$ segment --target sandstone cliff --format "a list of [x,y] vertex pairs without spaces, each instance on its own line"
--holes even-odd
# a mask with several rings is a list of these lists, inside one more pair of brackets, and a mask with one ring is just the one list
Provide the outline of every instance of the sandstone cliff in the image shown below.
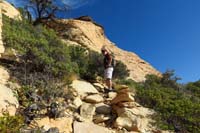
[[154,68],[148,63],[142,59],[137,55],[135,53],[126,51],[121,49],[108,39],[104,33],[103,27],[97,24],[91,19],[87,17],[83,17],[76,19],[60,20],[61,24],[60,25],[56,24],[51,26],[59,32],[62,37],[64,41],[70,44],[80,45],[96,51],[100,53],[102,46],[106,45],[109,50],[113,52],[117,60],[119,60],[123,62],[127,67],[130,71],[130,78],[138,82],[143,81],[145,80],[145,76],[148,74],[161,75],[159,71],[158,71]]

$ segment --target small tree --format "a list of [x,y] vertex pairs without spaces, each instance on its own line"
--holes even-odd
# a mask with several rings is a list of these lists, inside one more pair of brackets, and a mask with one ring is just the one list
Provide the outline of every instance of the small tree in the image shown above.
[[173,75],[175,75],[175,71],[173,70],[167,70],[166,72],[162,74],[161,82],[164,86],[169,87],[173,87],[175,89],[179,90],[180,87],[179,84],[176,82],[182,79],[176,76]]
[[45,20],[55,20],[53,19],[58,18],[58,13],[61,12],[68,11],[66,10],[70,9],[70,6],[63,1],[61,0],[62,1],[52,0],[29,0],[29,2],[25,7],[26,9],[32,13],[32,17],[36,18],[34,22],[34,25],[36,25],[44,21]]

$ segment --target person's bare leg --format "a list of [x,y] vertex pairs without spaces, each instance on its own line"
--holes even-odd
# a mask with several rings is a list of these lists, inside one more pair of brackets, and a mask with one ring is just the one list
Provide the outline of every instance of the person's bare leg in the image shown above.
[[109,79],[106,80],[106,84],[108,88],[108,89],[112,89],[112,81]]

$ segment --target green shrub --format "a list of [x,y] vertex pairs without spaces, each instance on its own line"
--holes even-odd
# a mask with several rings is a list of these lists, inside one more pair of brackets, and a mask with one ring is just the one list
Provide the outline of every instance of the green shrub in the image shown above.
[[[72,46],[71,48],[70,46],[70,55],[73,63],[74,61],[78,66],[78,72],[80,77],[86,80],[95,80],[97,76],[101,76],[102,77],[104,76],[103,55],[102,55],[97,52],[85,49],[80,47],[76,47]],[[129,76],[129,72],[127,68],[121,61],[117,61],[116,65],[114,69],[113,78],[116,79],[124,79]]]
[[191,95],[195,96],[199,98],[200,98],[200,80],[198,81],[192,83],[192,82],[187,84],[185,87],[186,91],[189,91],[187,92],[192,94]]
[[178,83],[177,82],[177,78],[175,78],[174,73],[170,73],[173,71],[167,71],[161,78],[154,75],[147,75],[146,77],[146,81],[141,83],[137,83],[132,80],[123,80],[117,81],[117,83],[124,84],[128,85],[131,88],[135,88],[136,90],[136,98],[135,96],[136,101],[143,105],[144,106],[154,109],[157,113],[152,117],[156,120],[155,124],[162,129],[167,130],[173,130],[176,132],[200,132],[200,120],[198,116],[200,116],[200,99],[198,96],[198,91],[200,90],[199,81],[193,83],[189,83],[184,86],[183,86]]
[[172,74],[171,76],[167,77],[168,81],[164,79],[165,77],[160,78],[153,75],[149,75],[144,83],[139,83],[139,85],[137,85],[137,91],[136,100],[142,104],[142,105],[153,109],[158,112],[157,116],[155,117],[156,119],[156,124],[161,128],[167,130],[174,130],[177,132],[200,132],[200,119],[196,116],[200,116],[200,107],[199,100],[194,101],[189,97],[191,96],[184,94],[186,93],[183,88],[179,88],[182,86],[175,81],[176,79],[172,77],[174,75]]
[[23,59],[29,67],[27,70],[41,72],[51,74],[58,77],[62,77],[74,72],[77,68],[76,64],[72,63],[70,58],[69,49],[57,36],[53,30],[48,29],[43,26],[39,25],[35,27],[30,24],[25,20],[21,21],[18,21],[10,19],[5,16],[3,16],[3,24],[4,22],[3,31],[3,40],[4,42],[6,47],[10,47],[15,49],[22,55]]
[[16,133],[20,131],[20,129],[23,125],[24,120],[22,116],[18,115],[14,116],[10,116],[7,114],[4,115],[6,116],[0,117],[0,132],[3,133]]
[[116,61],[116,65],[114,69],[113,78],[116,79],[124,79],[128,77],[129,75],[129,71],[126,66],[125,64],[124,64],[120,61]]
[[89,80],[95,80],[97,76],[103,76],[103,56],[98,53],[94,51],[88,50],[84,48],[76,46],[77,47],[71,46],[70,49],[70,53],[72,62],[76,63],[78,66],[78,70],[77,72],[82,79]]

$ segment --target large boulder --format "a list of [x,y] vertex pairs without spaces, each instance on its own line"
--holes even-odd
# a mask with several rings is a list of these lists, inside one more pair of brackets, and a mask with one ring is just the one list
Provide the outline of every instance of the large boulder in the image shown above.
[[80,114],[82,118],[86,121],[92,121],[93,119],[93,117],[95,113],[95,106],[92,104],[85,103],[81,105],[80,110]]
[[9,74],[7,70],[1,66],[0,67],[0,116],[4,115],[3,114],[3,112],[7,112],[12,116],[13,114],[14,116],[19,105],[18,100],[17,101],[16,95],[10,87],[9,89],[6,85],[8,84],[8,79],[10,78]]
[[83,103],[81,99],[79,98],[81,97],[75,97],[74,101],[73,99],[73,103],[75,106],[75,108],[79,108]]
[[114,125],[116,128],[124,128],[129,131],[139,131],[139,125],[137,124],[139,124],[137,119],[134,115],[134,117],[130,116],[132,117],[118,117],[115,122]]
[[115,132],[104,127],[99,126],[92,123],[86,123],[74,122],[73,126],[74,130],[74,133],[115,133]]
[[111,119],[111,116],[109,115],[105,116],[107,115],[95,115],[94,118],[93,122],[96,124],[101,123],[107,121]]
[[103,97],[102,96],[98,94],[93,94],[95,95],[90,95],[86,97],[85,96],[85,101],[89,103],[100,103],[104,101]]
[[4,68],[1,66],[0,67],[0,84],[5,85],[10,77],[8,71]]
[[112,110],[111,106],[108,105],[103,103],[100,103],[95,105],[96,107],[96,113],[101,114],[106,114],[104,115],[110,114]]
[[17,109],[19,105],[18,101],[15,95],[12,90],[4,85],[0,84],[0,116],[4,116],[3,115],[4,112],[8,112],[11,116],[15,115]]
[[118,117],[115,122],[114,125],[115,127],[120,128],[124,128],[128,130],[128,131],[132,131],[147,132],[151,131],[152,127],[150,123],[153,121],[148,117],[154,114],[154,111],[151,110],[147,108],[142,107],[130,109],[131,108],[122,108],[118,106],[114,105],[116,106],[113,106],[113,110],[117,113]]
[[82,97],[87,96],[87,94],[97,94],[98,92],[94,86],[92,84],[85,81],[78,80],[74,80],[70,86],[71,86],[71,88],[75,90],[78,94],[79,95]]
[[64,117],[60,118],[53,120],[55,119],[50,119],[47,117],[43,118],[40,119],[36,120],[35,120],[39,127],[43,127],[47,132],[50,128],[54,128],[54,127],[58,128],[60,132],[68,133],[72,133],[72,127],[73,119],[69,117]]

